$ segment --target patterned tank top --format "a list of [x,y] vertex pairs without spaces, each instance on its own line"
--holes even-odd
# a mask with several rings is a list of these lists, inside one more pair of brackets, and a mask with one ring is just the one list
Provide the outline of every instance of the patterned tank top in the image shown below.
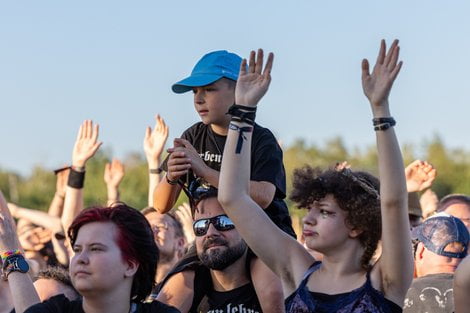
[[309,291],[306,285],[311,274],[317,270],[320,266],[322,262],[315,262],[305,273],[300,285],[285,301],[286,309],[286,313],[365,313],[389,313],[402,312],[402,308],[393,302],[385,298],[381,292],[372,287],[370,277],[370,272],[368,272],[366,282],[360,287],[349,292],[332,295]]

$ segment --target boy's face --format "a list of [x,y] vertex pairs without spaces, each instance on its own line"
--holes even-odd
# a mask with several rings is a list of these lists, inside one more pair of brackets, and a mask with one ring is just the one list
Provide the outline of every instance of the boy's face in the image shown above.
[[230,116],[225,114],[230,106],[234,104],[235,94],[235,83],[225,78],[222,78],[213,83],[205,86],[193,88],[194,98],[194,106],[200,117],[202,122],[207,125],[212,124],[220,126],[227,127],[230,121]]

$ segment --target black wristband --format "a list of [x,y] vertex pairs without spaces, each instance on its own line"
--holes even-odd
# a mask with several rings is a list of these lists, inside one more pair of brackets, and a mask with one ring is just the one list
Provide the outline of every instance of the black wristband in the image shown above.
[[171,185],[176,185],[178,184],[178,180],[173,180],[173,181],[168,178],[168,172],[165,176],[167,183]]
[[374,128],[375,131],[384,131],[388,129],[393,126],[395,126],[389,123],[383,123],[381,124],[375,125]]
[[396,122],[393,117],[383,117],[379,118],[374,118],[372,119],[373,123],[373,126],[378,126],[378,125],[387,123],[391,125],[389,126],[395,126],[396,124]]
[[161,168],[151,168],[150,170],[149,168],[149,173],[152,174],[159,174],[163,171],[162,170]]
[[250,125],[254,125],[254,121],[256,117],[256,107],[250,107],[235,104],[231,106],[226,114],[227,114],[231,115],[233,120],[235,121],[239,121],[249,123]]
[[82,172],[76,171],[72,166],[69,173],[67,185],[72,188],[80,189],[83,188],[84,184],[85,177],[85,173],[84,171]]

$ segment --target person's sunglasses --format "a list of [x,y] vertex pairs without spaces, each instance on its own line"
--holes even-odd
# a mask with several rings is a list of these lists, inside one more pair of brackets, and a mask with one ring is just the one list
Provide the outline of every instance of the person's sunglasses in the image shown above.
[[210,218],[200,219],[193,222],[193,229],[196,236],[202,236],[206,235],[210,224],[214,226],[216,230],[221,231],[226,231],[234,229],[235,225],[233,223],[227,215],[220,215]]

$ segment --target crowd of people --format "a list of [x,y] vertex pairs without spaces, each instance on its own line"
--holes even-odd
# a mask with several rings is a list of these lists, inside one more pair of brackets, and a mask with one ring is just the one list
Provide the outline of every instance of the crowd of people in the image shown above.
[[[470,238],[470,197],[463,194],[450,194],[439,200],[431,188],[438,172],[429,162],[417,160],[405,167],[394,128],[397,121],[392,117],[388,97],[402,66],[399,56],[400,47],[396,39],[388,48],[383,40],[373,69],[365,58],[362,62],[362,88],[371,108],[373,129],[376,133],[379,177],[353,168],[344,159],[328,168],[315,168],[315,160],[294,172],[293,188],[289,196],[299,209],[305,210],[301,233],[295,233],[286,203],[286,179],[281,148],[271,131],[255,122],[258,104],[270,87],[274,55],[265,56],[263,50],[252,51],[246,60],[225,50],[208,53],[197,62],[190,75],[172,86],[174,93],[194,92],[194,108],[202,120],[187,129],[180,138],[175,138],[166,158],[161,159],[170,131],[162,117],[157,114],[154,128],[146,128],[143,145],[148,165],[149,188],[147,208],[133,208],[120,201],[119,186],[125,174],[124,164],[115,159],[106,165],[103,178],[107,188],[107,202],[84,209],[84,185],[87,163],[100,148],[99,126],[91,120],[84,121],[79,129],[72,153],[71,165],[56,170],[56,192],[47,212],[22,207],[17,203],[7,203],[0,191],[0,312],[79,312],[94,313],[161,312],[248,313],[271,312],[470,312],[470,259],[467,255]],[[174,208],[182,190],[189,202]]]

